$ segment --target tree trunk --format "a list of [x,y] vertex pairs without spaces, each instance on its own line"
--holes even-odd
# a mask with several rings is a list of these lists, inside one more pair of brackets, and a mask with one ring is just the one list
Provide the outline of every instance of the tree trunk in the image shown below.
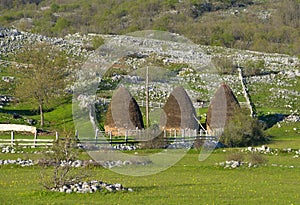
[[43,104],[39,104],[40,117],[41,123],[40,124],[42,128],[44,125],[44,117],[43,108]]

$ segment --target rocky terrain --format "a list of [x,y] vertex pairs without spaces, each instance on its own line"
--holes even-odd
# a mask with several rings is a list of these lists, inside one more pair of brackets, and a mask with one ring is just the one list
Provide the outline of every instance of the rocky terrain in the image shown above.
[[[240,102],[245,102],[242,88],[237,73],[227,74],[221,74],[217,72],[217,68],[213,64],[212,58],[216,57],[232,59],[233,65],[241,67],[245,70],[250,69],[249,63],[253,63],[260,62],[259,73],[245,77],[245,81],[249,92],[256,107],[275,108],[280,109],[286,113],[299,113],[299,80],[300,74],[299,67],[300,63],[298,57],[274,53],[264,53],[245,50],[229,49],[228,48],[196,45],[191,42],[187,39],[175,34],[168,34],[167,39],[162,35],[154,36],[139,33],[129,36],[120,36],[100,35],[106,42],[105,46],[112,47],[116,45],[121,45],[127,49],[128,53],[120,53],[127,58],[122,58],[122,63],[129,67],[129,71],[126,75],[116,73],[112,75],[112,80],[122,84],[126,84],[134,97],[141,103],[144,98],[144,81],[143,77],[137,75],[136,70],[145,65],[145,61],[154,53],[162,64],[167,67],[174,64],[183,65],[166,81],[157,80],[150,83],[150,97],[153,102],[163,102],[176,84],[185,84],[189,94],[195,104],[200,101],[209,102],[211,96],[220,83],[225,82],[231,87]],[[89,48],[93,37],[100,36],[95,34],[83,35],[78,34],[68,35],[63,38],[52,38],[40,35],[19,31],[15,29],[4,28],[0,28],[0,54],[1,58],[0,63],[0,72],[2,83],[11,83],[15,76],[7,76],[2,72],[2,68],[8,68],[15,63],[6,60],[9,55],[13,54],[27,43],[40,42],[47,42],[56,45],[74,56],[79,56],[85,59],[99,60],[97,51]],[[8,102],[0,101],[1,106]],[[8,100],[3,95],[2,99]],[[114,59],[113,60],[118,61],[121,59]]]

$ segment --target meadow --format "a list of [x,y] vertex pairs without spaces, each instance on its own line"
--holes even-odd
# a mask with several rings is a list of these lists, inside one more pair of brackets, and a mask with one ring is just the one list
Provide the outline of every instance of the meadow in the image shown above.
[[[278,149],[278,155],[267,154],[263,156],[267,159],[267,163],[256,167],[241,167],[234,169],[224,169],[224,167],[217,166],[216,163],[224,162],[230,153],[240,152],[241,148],[233,148],[217,149],[204,161],[198,161],[199,150],[191,149],[185,157],[172,167],[155,175],[136,177],[117,174],[111,170],[100,167],[95,167],[85,168],[89,175],[89,179],[101,180],[110,183],[121,183],[123,186],[132,188],[134,192],[98,192],[91,194],[70,194],[47,191],[41,184],[40,169],[38,165],[27,167],[22,167],[15,165],[4,165],[0,166],[0,198],[1,204],[299,204],[300,159],[292,157],[296,154],[294,153],[283,152],[284,148],[290,148],[293,150],[299,150],[300,144],[300,138],[299,133],[290,131],[284,135],[278,130],[288,130],[292,127],[299,127],[299,122],[294,124],[284,125],[279,129],[274,127],[269,130],[274,136],[269,145],[272,149]],[[0,159],[8,159],[25,158],[38,159],[44,155],[27,152],[27,154],[0,154]],[[79,157],[84,158],[90,157],[83,151]],[[147,152],[147,150],[139,150],[136,152]],[[248,155],[247,153],[241,152],[241,154]]]

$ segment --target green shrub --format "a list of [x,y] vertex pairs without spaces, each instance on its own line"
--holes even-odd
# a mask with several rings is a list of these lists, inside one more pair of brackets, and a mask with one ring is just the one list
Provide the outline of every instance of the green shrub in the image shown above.
[[229,121],[225,127],[223,135],[221,137],[220,141],[226,145],[230,147],[237,147],[252,146],[265,143],[268,139],[265,134],[264,131],[264,125],[255,118],[250,117],[247,113],[239,112],[234,115]]
[[95,50],[99,48],[100,46],[104,44],[104,39],[100,36],[95,36],[94,38],[93,36],[92,43],[92,48]]
[[253,61],[250,60],[245,63],[243,72],[244,76],[253,76],[262,74],[262,72],[265,68],[264,61],[265,60]]
[[265,157],[262,155],[258,153],[251,153],[249,156],[249,162],[253,165],[265,164],[267,161],[266,157]]
[[232,58],[226,57],[221,57],[217,56],[212,58],[212,62],[215,67],[220,75],[225,74],[231,74],[235,73],[236,69],[236,65],[234,65]]
[[235,153],[231,153],[226,156],[226,160],[229,161],[233,160],[236,161],[242,162],[244,159],[244,155],[241,153],[237,152]]

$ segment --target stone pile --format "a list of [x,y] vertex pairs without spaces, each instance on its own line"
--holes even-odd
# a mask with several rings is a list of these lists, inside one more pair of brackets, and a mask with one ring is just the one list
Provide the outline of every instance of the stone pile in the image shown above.
[[96,163],[106,168],[110,168],[109,169],[116,167],[121,167],[131,165],[145,166],[152,163],[150,160],[141,161],[127,160],[121,161],[123,160],[109,160],[105,161],[99,161]]
[[273,149],[267,146],[263,145],[260,147],[250,147],[252,146],[245,148],[247,149],[240,150],[243,152],[248,152],[265,154],[269,154],[273,155],[274,154],[278,154],[278,149]]
[[0,95],[0,108],[1,108],[9,103],[13,100],[13,98],[8,96],[2,95]]
[[33,159],[32,161],[31,159],[25,160],[18,158],[17,160],[13,160],[9,159],[3,160],[0,159],[0,165],[19,165],[23,167],[27,166],[31,166],[34,165]]
[[9,146],[4,146],[2,147],[1,148],[1,152],[5,154],[10,153],[14,154],[15,152],[16,154],[16,151],[13,147]]
[[82,182],[71,184],[67,184],[62,186],[58,188],[53,188],[50,190],[54,191],[68,193],[94,193],[98,191],[107,191],[111,192],[122,191],[127,191],[131,192],[134,190],[131,188],[127,188],[122,186],[122,184],[114,184],[106,183],[101,181],[95,180],[87,182]]
[[294,154],[293,158],[299,158],[300,154],[300,148],[299,150],[295,150],[295,156]]
[[290,115],[284,119],[284,122],[300,122],[300,116],[295,114],[292,114]]
[[228,161],[217,163],[215,164],[218,166],[224,167],[224,169],[234,169],[240,167],[250,167],[248,168],[252,167],[256,167],[259,165],[257,164],[253,164],[250,162],[243,162],[234,160],[230,160]]
[[[60,166],[67,166],[75,168],[84,167],[89,165],[98,166],[102,166],[106,168],[121,167],[123,166],[134,165],[144,166],[149,164],[152,163],[150,160],[141,161],[131,160],[123,160],[125,161],[119,160],[112,160],[100,161],[86,160],[82,160],[68,161],[64,160],[60,162]],[[41,165],[45,165],[50,166],[55,165],[55,162],[53,162],[45,160],[39,160],[37,163]]]
[[113,146],[113,149],[118,150],[123,150],[121,151],[128,150],[136,150],[137,148],[137,147],[133,145],[129,145],[120,144]]

